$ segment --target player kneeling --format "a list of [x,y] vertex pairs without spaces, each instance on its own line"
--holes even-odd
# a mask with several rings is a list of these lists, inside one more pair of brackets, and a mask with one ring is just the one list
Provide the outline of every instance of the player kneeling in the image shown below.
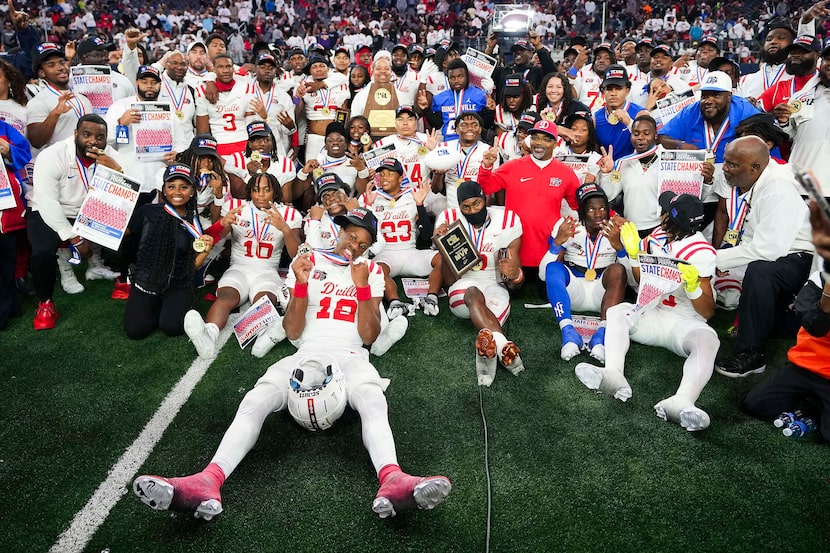
[[[431,509],[443,501],[451,491],[451,482],[443,476],[419,477],[406,474],[399,467],[384,394],[386,384],[368,360],[368,353],[362,346],[373,342],[380,332],[380,304],[384,289],[384,275],[376,264],[362,257],[377,237],[377,220],[370,211],[355,209],[334,220],[341,227],[337,244],[332,253],[317,251],[295,258],[287,280],[290,296],[283,324],[288,339],[301,341],[298,352],[273,364],[245,397],[211,462],[202,472],[186,477],[139,476],[133,483],[134,494],[153,509],[183,511],[208,520],[222,511],[220,488],[255,444],[265,420],[270,413],[288,408],[293,416],[307,428],[325,429],[342,413],[344,397],[361,418],[364,443],[380,480],[380,487],[371,508],[383,519],[411,507]],[[326,400],[325,404],[309,409],[309,398],[300,394],[317,390]],[[311,365],[318,377],[305,376]]]
[[[281,187],[276,177],[267,173],[253,175],[246,187],[247,202],[225,213],[220,221],[221,229],[220,238],[231,233],[231,264],[220,279],[217,289],[217,298],[209,310],[206,324],[197,310],[191,310],[185,315],[184,328],[194,345],[200,357],[209,358],[215,354],[215,343],[220,331],[226,324],[231,311],[248,299],[253,303],[266,295],[276,307],[282,283],[277,271],[284,244],[292,257],[296,255],[299,244],[302,217],[295,209],[282,203]],[[252,348],[252,355],[263,357],[273,346],[286,337],[280,319],[271,323],[267,331],[257,340]],[[226,201],[224,211],[231,204]]]
[[621,242],[619,229],[613,221],[609,220],[609,201],[603,190],[595,183],[581,185],[577,192],[579,223],[569,217],[560,219],[553,228],[550,249],[540,263],[539,276],[546,284],[547,294],[561,331],[561,358],[567,362],[580,353],[583,348],[583,340],[574,327],[570,310],[601,312],[601,322],[588,344],[590,355],[601,362],[605,362],[605,351],[606,313],[609,307],[619,304],[624,296],[626,284],[625,268],[617,262],[618,257],[625,257],[625,250]]
[[716,332],[705,322],[714,315],[714,299],[710,281],[715,271],[715,251],[698,230],[704,216],[702,202],[694,196],[664,192],[659,199],[662,210],[660,226],[641,242],[635,226],[631,223],[624,224],[621,230],[621,239],[631,260],[634,278],[640,282],[639,254],[641,250],[650,255],[678,259],[683,290],[657,299],[655,307],[632,312],[632,304],[622,303],[607,310],[606,359],[604,369],[584,362],[575,367],[577,378],[590,389],[607,393],[624,402],[632,396],[632,390],[623,373],[625,358],[631,340],[647,345],[661,346],[687,359],[684,363],[681,382],[676,394],[654,405],[655,412],[663,419],[678,423],[689,432],[709,427],[710,419],[706,412],[694,405],[712,373],[719,342]]
[[459,207],[445,210],[436,221],[436,235],[446,234],[448,225],[460,220],[478,249],[482,259],[478,265],[458,279],[451,275],[444,275],[448,283],[454,280],[449,289],[449,302],[452,313],[458,317],[471,319],[475,328],[479,330],[476,345],[478,383],[488,387],[494,380],[497,360],[514,375],[524,370],[518,347],[504,336],[502,326],[510,313],[510,300],[508,288],[519,288],[524,279],[519,256],[522,228],[521,221],[515,213],[502,207],[486,207],[485,196],[479,184],[473,181],[466,181],[457,187]]

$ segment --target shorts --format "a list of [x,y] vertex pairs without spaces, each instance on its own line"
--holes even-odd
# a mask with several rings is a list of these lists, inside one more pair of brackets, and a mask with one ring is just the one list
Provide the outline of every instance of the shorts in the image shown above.
[[[662,347],[671,351],[679,356],[686,358],[691,353],[682,346],[690,332],[698,331],[709,332],[717,338],[717,332],[704,321],[673,313],[658,307],[645,313],[639,320],[636,325],[629,330],[630,339],[641,344]],[[632,304],[621,304],[632,308]]]
[[390,277],[402,276],[415,277],[427,277],[432,270],[432,261],[435,256],[440,254],[433,250],[423,250],[411,249],[407,250],[383,250],[373,258],[375,262],[384,264],[390,268]]
[[478,288],[484,296],[486,306],[494,315],[501,325],[505,324],[510,312],[510,298],[508,290],[500,284],[494,282],[488,283],[474,280],[461,278],[452,285],[449,289],[448,295],[450,308],[453,314],[459,318],[470,319],[470,312],[463,298],[468,288]]
[[603,298],[605,293],[601,275],[591,282],[583,277],[576,277],[571,270],[567,267],[571,275],[566,290],[571,300],[571,307],[572,311],[600,312]]
[[291,356],[285,357],[269,367],[264,375],[255,384],[270,384],[282,389],[290,388],[289,380],[294,370],[302,360],[308,357],[319,358],[325,362],[336,362],[343,375],[346,388],[350,399],[353,392],[360,386],[364,384],[371,384],[378,385],[384,392],[388,385],[390,380],[381,378],[374,366],[369,361],[369,352],[363,348],[358,351],[341,351],[322,353],[315,349],[314,351],[299,351]]
[[279,297],[279,293],[282,286],[282,281],[276,269],[261,270],[255,271],[247,271],[242,268],[231,266],[222,276],[218,283],[217,288],[221,288],[226,287],[235,289],[239,293],[240,299],[240,305],[247,300],[253,303],[256,296],[264,292],[273,294],[274,296]]

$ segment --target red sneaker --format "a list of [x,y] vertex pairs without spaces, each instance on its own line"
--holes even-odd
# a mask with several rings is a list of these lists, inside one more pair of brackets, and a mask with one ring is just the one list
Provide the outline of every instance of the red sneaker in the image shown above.
[[127,282],[121,281],[120,279],[116,279],[113,291],[111,295],[111,299],[120,300],[124,300],[128,299],[131,289],[131,285]]
[[39,303],[34,319],[33,326],[34,330],[40,330],[51,329],[55,327],[58,316],[54,303],[50,300],[46,300]]
[[140,476],[133,482],[133,491],[140,500],[155,510],[169,510],[181,512],[192,513],[195,518],[201,518],[208,521],[222,512],[220,487],[215,478],[204,472],[188,476],[168,479],[164,477],[145,475]]
[[372,505],[372,510],[382,518],[394,516],[400,511],[416,507],[420,509],[432,509],[445,500],[451,490],[451,483],[446,477],[440,476],[423,477],[413,476],[400,471],[388,476],[382,484]]

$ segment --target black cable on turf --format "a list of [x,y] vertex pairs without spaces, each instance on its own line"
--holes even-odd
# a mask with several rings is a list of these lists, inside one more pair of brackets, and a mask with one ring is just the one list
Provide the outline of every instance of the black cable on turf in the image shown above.
[[487,424],[483,401],[483,395],[482,390],[483,386],[478,386],[480,405],[480,412],[483,425],[484,447],[484,464],[487,488],[487,503],[486,526],[486,530],[485,553],[489,553],[491,528],[492,494],[491,479],[489,465],[489,446]]

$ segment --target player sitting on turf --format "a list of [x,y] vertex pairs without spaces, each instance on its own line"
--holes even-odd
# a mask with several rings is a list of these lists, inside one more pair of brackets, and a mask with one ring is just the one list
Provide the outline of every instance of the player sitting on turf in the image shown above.
[[551,234],[551,247],[540,263],[539,276],[546,283],[547,294],[561,331],[561,358],[567,362],[580,353],[583,348],[583,340],[574,327],[570,310],[601,312],[601,322],[587,346],[591,356],[601,362],[605,362],[605,351],[606,313],[609,307],[619,304],[623,300],[626,284],[626,274],[624,266],[616,262],[619,257],[625,257],[625,250],[621,242],[619,229],[609,217],[610,209],[607,196],[597,184],[589,183],[581,186],[577,191],[579,222],[575,221],[570,217],[559,219]]
[[607,310],[606,360],[604,369],[584,362],[575,367],[576,376],[590,389],[605,392],[622,401],[632,397],[632,390],[623,373],[625,358],[631,339],[639,343],[664,347],[687,359],[684,363],[682,379],[676,394],[655,404],[654,409],[662,419],[678,423],[689,431],[701,430],[709,427],[710,419],[707,413],[694,405],[711,374],[719,344],[717,333],[705,322],[714,315],[714,299],[710,282],[715,270],[715,251],[698,230],[704,215],[702,202],[694,196],[666,191],[659,198],[662,211],[660,228],[656,229],[641,243],[635,226],[630,222],[623,225],[620,232],[622,242],[631,260],[635,280],[640,281],[638,254],[642,250],[651,255],[678,259],[683,289],[657,301],[656,307],[633,313],[631,303],[622,303]]
[[[277,270],[284,244],[292,257],[296,255],[300,239],[301,215],[293,208],[282,203],[281,187],[277,178],[269,173],[261,173],[253,176],[247,184],[246,193],[248,201],[224,214],[220,222],[221,228],[220,237],[231,234],[231,264],[218,282],[217,298],[208,312],[205,322],[197,310],[188,311],[184,320],[185,331],[193,343],[200,357],[207,358],[214,356],[216,340],[220,331],[226,324],[231,311],[248,299],[253,303],[266,295],[276,307],[282,282]],[[285,337],[281,321],[277,320],[270,324],[268,330],[262,334],[252,347],[252,355],[263,357],[274,345]]]
[[524,280],[519,257],[522,228],[520,219],[515,213],[502,207],[486,207],[486,198],[479,184],[473,181],[467,181],[458,186],[457,193],[459,207],[447,209],[437,218],[435,234],[439,236],[446,234],[448,226],[459,220],[474,242],[481,257],[479,264],[456,280],[452,274],[445,275],[446,282],[452,283],[449,289],[449,302],[451,310],[458,317],[471,319],[475,328],[479,330],[476,342],[476,352],[480,359],[479,364],[489,369],[479,374],[479,383],[488,386],[493,382],[496,366],[496,358],[515,375],[523,370],[518,347],[504,336],[502,326],[510,313],[510,298],[507,288],[519,288]]
[[[334,366],[339,366],[337,381],[344,385],[349,404],[360,415],[364,443],[380,480],[380,488],[371,508],[383,519],[405,509],[415,507],[431,509],[444,500],[451,490],[450,480],[442,476],[420,477],[405,474],[399,467],[384,394],[385,384],[368,360],[368,353],[362,346],[373,342],[380,331],[380,306],[384,288],[384,276],[378,265],[362,257],[376,239],[378,221],[370,211],[358,208],[338,217],[337,222],[341,227],[334,253],[318,252],[299,256],[293,261],[287,282],[291,295],[283,322],[288,339],[302,341],[297,353],[274,363],[246,395],[211,462],[202,472],[190,476],[170,479],[158,476],[140,475],[133,483],[133,491],[144,503],[157,510],[183,511],[208,520],[222,511],[220,487],[254,445],[269,413],[286,409],[293,392],[289,384],[304,378],[294,370],[324,350]],[[334,422],[328,416],[328,406],[320,405],[319,421]],[[338,402],[340,413],[344,406]]]
[[432,237],[432,223],[423,204],[430,190],[429,184],[424,181],[407,188],[402,188],[403,176],[403,166],[397,159],[387,158],[377,170],[378,187],[371,186],[360,198],[361,204],[376,213],[380,223],[380,231],[384,244],[374,260],[382,267],[386,280],[385,299],[389,302],[388,317],[393,319],[408,312],[407,305],[399,299],[397,286],[393,279],[397,276],[429,277],[428,294],[424,300],[423,309],[427,315],[437,316],[439,311],[437,294],[441,291],[441,255],[433,250],[416,250],[416,240],[420,237]]

